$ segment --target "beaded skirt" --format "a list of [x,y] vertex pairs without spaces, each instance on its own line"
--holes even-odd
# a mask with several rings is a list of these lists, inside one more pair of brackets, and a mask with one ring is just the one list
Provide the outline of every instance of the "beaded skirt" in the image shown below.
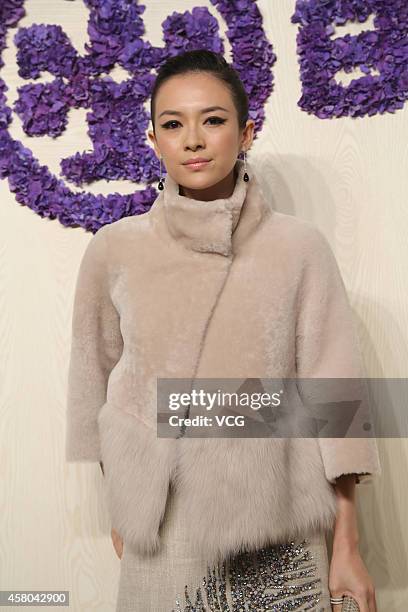
[[251,552],[243,552],[218,564],[211,566],[191,552],[183,527],[183,517],[188,510],[174,491],[170,489],[166,511],[160,532],[162,545],[158,553],[148,556],[140,556],[127,547],[125,542],[121,560],[116,612],[279,612],[312,610],[316,612],[331,612],[328,587],[328,559],[325,535],[321,533],[310,535],[299,540],[267,547]]

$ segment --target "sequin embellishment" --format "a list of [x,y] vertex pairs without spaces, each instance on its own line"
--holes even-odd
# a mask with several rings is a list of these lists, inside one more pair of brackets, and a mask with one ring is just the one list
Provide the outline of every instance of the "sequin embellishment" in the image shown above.
[[188,585],[184,590],[184,602],[179,594],[176,599],[176,607],[170,612],[280,612],[313,610],[317,612],[324,612],[323,607],[317,607],[322,594],[320,578],[316,578],[317,566],[308,545],[308,541],[305,539],[299,543],[292,542],[260,549],[253,552],[244,552],[211,568],[207,566],[207,576],[203,578],[201,587],[197,587],[194,595],[188,592]]

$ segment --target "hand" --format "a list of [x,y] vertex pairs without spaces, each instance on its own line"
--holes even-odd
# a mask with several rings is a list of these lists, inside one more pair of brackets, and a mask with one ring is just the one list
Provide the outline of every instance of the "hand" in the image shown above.
[[112,528],[111,531],[111,536],[114,547],[119,559],[121,559],[123,552],[123,540],[116,530]]
[[[329,590],[331,597],[340,597],[344,595],[348,595],[354,598],[358,604],[361,612],[377,612],[374,584],[360,555],[358,547],[348,548],[345,546],[333,550],[329,573]],[[341,612],[342,604],[332,604],[332,612]]]

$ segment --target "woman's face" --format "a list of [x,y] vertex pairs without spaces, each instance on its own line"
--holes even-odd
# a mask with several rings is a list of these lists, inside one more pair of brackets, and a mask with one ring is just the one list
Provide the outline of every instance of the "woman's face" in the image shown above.
[[[191,73],[172,77],[161,86],[157,94],[155,112],[155,134],[149,130],[148,137],[153,143],[157,157],[162,157],[163,177],[166,171],[179,185],[181,195],[204,201],[231,196],[235,183],[233,171],[239,153],[243,150],[247,151],[252,143],[254,123],[249,119],[244,130],[239,130],[237,113],[228,87],[217,78],[208,73]],[[184,164],[187,160],[199,157],[211,160],[199,169]]]

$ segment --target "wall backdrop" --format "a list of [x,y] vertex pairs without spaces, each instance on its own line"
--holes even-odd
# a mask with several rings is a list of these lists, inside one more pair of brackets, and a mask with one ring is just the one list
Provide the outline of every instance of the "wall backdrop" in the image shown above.
[[[67,464],[64,459],[65,411],[73,297],[78,268],[87,243],[100,226],[128,214],[143,214],[157,195],[158,162],[147,140],[149,124],[149,93],[157,68],[167,55],[202,46],[222,53],[240,72],[248,92],[257,135],[248,157],[274,209],[310,220],[325,233],[337,257],[357,321],[368,378],[407,378],[408,369],[408,58],[408,9],[405,0],[301,1],[290,0],[174,1],[146,0],[143,5],[135,0],[126,13],[122,0],[3,0],[0,6],[0,239],[0,590],[70,590],[71,610],[114,610],[120,562],[112,548],[103,479],[97,464]],[[379,443],[383,475],[372,484],[357,488],[361,552],[376,585],[379,611],[393,612],[407,608],[408,535],[405,527],[408,510],[407,478],[408,446],[405,439],[380,438]],[[381,410],[398,410],[391,392]]]

